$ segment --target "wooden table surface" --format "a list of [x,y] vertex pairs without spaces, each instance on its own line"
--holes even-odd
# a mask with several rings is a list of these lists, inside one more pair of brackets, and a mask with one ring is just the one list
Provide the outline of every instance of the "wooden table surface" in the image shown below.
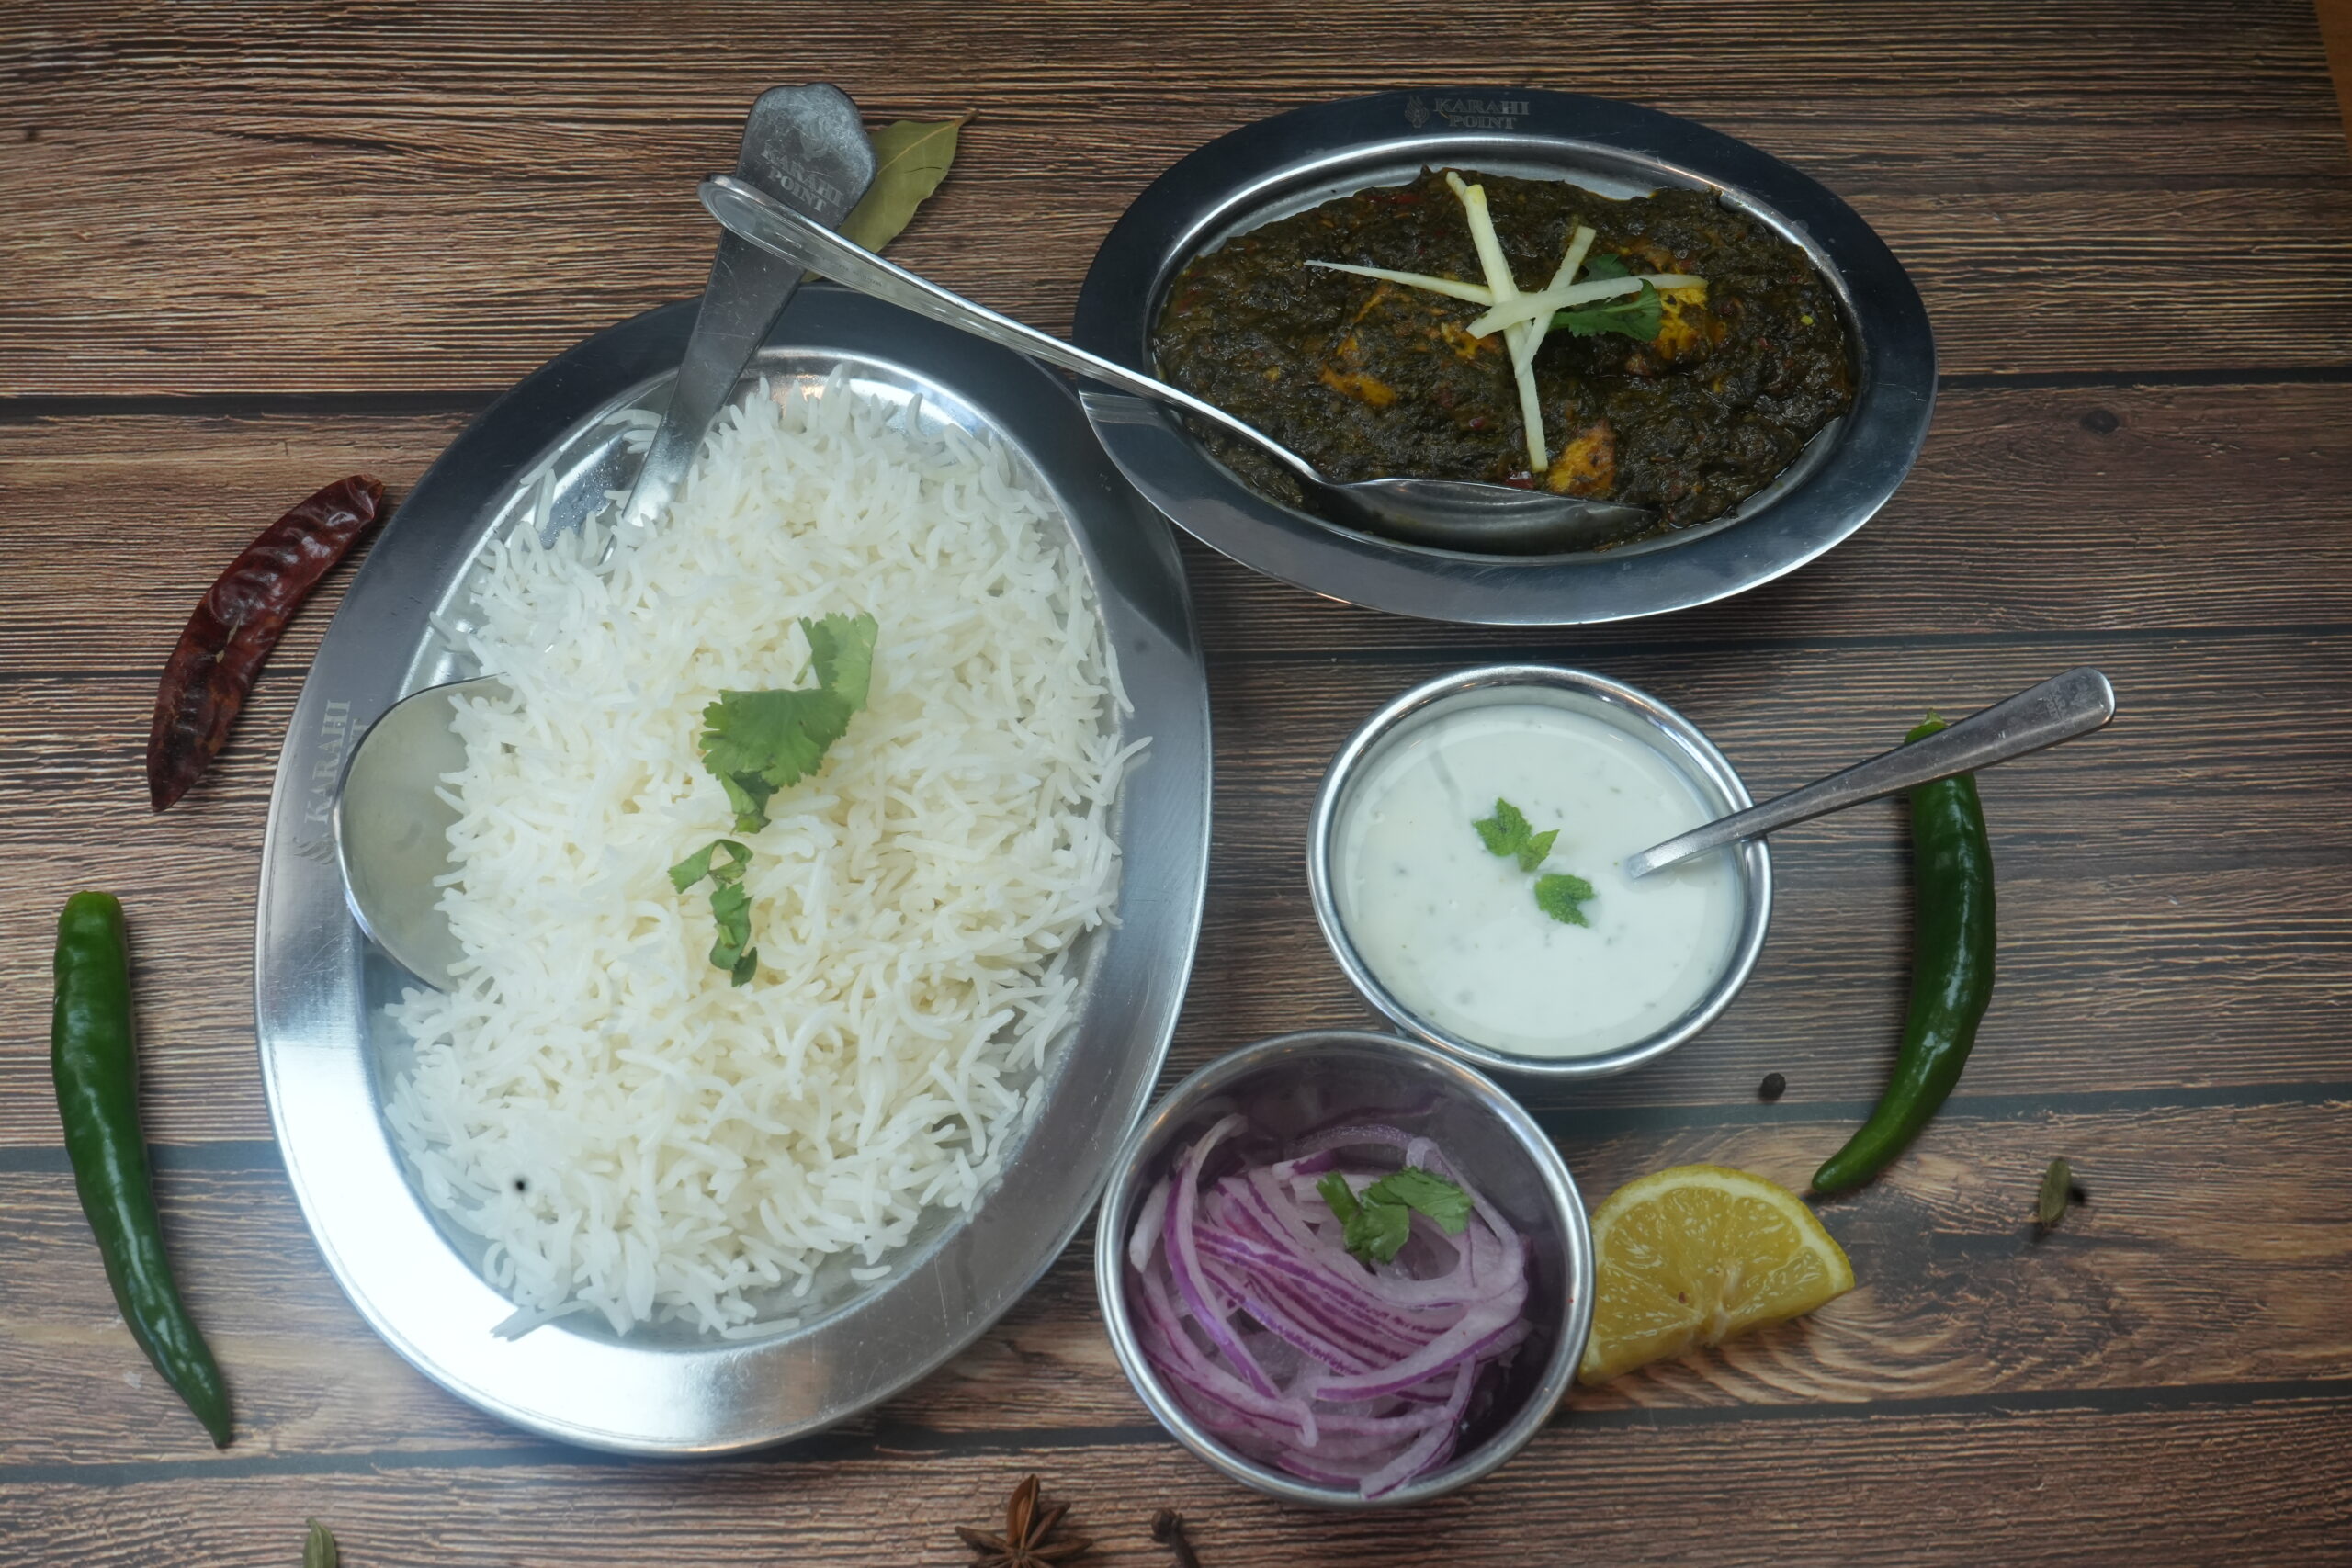
[[[2309,0],[1935,6],[1876,4],[1137,4],[75,6],[0,12],[0,1562],[289,1565],[311,1514],[336,1529],[351,1564],[951,1564],[1023,1474],[1039,1471],[1106,1564],[1164,1564],[1145,1521],[1178,1506],[1206,1564],[2320,1562],[2352,1554],[2352,170]],[[1933,434],[1911,479],[1870,527],[1810,569],[1723,605],[1619,626],[1555,633],[1447,628],[1317,602],[1187,545],[1214,694],[1218,795],[1206,928],[1170,1077],[1271,1032],[1368,1021],[1314,933],[1300,846],[1321,762],[1370,708],[1430,673],[1499,656],[1581,663],[1657,692],[1710,729],[1761,795],[1893,741],[1929,705],[1962,711],[2077,662],[2109,672],[2124,711],[2109,733],[1984,781],[2001,876],[2001,983],[1965,1082],[1928,1134],[1886,1179],[1824,1210],[1861,1283],[1815,1318],[1577,1395],[1514,1464],[1466,1494],[1402,1517],[1330,1517],[1278,1506],[1222,1481],[1161,1434],[1120,1377],[1099,1324],[1083,1242],[979,1345],[904,1396],[815,1440],[723,1462],[631,1462],[549,1445],[473,1411],[409,1369],[357,1319],[307,1237],[275,1149],[256,1066],[248,977],[263,809],[286,718],[346,571],[299,618],[213,776],[165,817],[146,812],[141,762],[156,672],[196,595],[257,527],[324,479],[366,468],[401,491],[504,384],[587,333],[698,288],[713,235],[690,197],[765,85],[834,80],[879,120],[977,107],[954,177],[893,251],[906,264],[1047,328],[1064,328],[1095,243],[1148,180],[1203,141],[1276,109],[1388,85],[1527,84],[1641,100],[1746,138],[1826,182],[1881,230],[1926,294],[1944,371]],[[1799,1185],[1883,1082],[1905,1000],[1910,895],[1902,812],[1892,803],[1781,834],[1772,941],[1737,1006],[1665,1063],[1586,1088],[1529,1093],[1590,1198],[1667,1163],[1722,1160]],[[44,1055],[51,922],[81,886],[119,889],[134,921],[150,1132],[175,1257],[235,1392],[238,1441],[218,1454],[141,1358],[114,1311],[62,1154]],[[2029,1219],[2043,1165],[2067,1156],[2090,1200],[2040,1242]]]

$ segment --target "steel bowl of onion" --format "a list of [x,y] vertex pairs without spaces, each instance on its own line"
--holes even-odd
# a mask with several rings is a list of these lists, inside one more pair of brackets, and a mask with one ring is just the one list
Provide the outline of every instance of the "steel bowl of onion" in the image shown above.
[[1477,1071],[1419,1043],[1358,1031],[1316,1031],[1265,1039],[1216,1060],[1179,1084],[1144,1118],[1116,1158],[1097,1223],[1096,1285],[1114,1352],[1138,1395],[1172,1435],[1214,1467],[1245,1484],[1286,1500],[1340,1507],[1394,1507],[1469,1485],[1510,1459],[1544,1425],[1571,1382],[1589,1329],[1594,1271],[1585,1210],[1571,1176],[1550,1141],[1519,1103]]

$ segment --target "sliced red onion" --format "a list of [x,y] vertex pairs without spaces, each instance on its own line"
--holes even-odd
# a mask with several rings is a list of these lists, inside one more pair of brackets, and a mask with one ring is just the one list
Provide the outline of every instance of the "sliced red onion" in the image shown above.
[[1431,1422],[1413,1444],[1380,1470],[1365,1477],[1361,1486],[1366,1499],[1380,1497],[1448,1458],[1458,1435],[1460,1419],[1466,1408],[1477,1370],[1475,1362],[1465,1359],[1457,1367],[1453,1392],[1440,1414],[1442,1418]]
[[1211,1339],[1227,1357],[1246,1383],[1261,1394],[1273,1396],[1278,1389],[1232,1331],[1224,1314],[1211,1313],[1202,1288],[1194,1235],[1200,1170],[1207,1156],[1222,1140],[1246,1126],[1246,1119],[1237,1113],[1221,1119],[1183,1156],[1171,1176],[1173,1192],[1163,1226],[1163,1241],[1170,1276],[1181,1296]]
[[1415,1343],[1408,1326],[1399,1327],[1396,1309],[1315,1272],[1312,1268],[1281,1252],[1275,1244],[1243,1234],[1201,1235],[1198,1243],[1206,1254],[1272,1284],[1276,1283],[1315,1304],[1317,1310],[1364,1333],[1395,1342],[1388,1347],[1393,1355]]
[[[1505,1219],[1461,1179],[1433,1142],[1380,1123],[1333,1127],[1302,1141],[1284,1160],[1204,1182],[1210,1153],[1248,1127],[1243,1117],[1227,1116],[1179,1156],[1170,1175],[1145,1195],[1127,1245],[1131,1301],[1145,1357],[1173,1395],[1207,1429],[1250,1456],[1320,1483],[1383,1496],[1450,1459],[1481,1374],[1527,1338],[1525,1247]],[[1350,1167],[1343,1150],[1385,1150],[1464,1186],[1473,1212],[1462,1234],[1449,1235],[1418,1214],[1395,1262],[1367,1266],[1344,1249],[1344,1227],[1313,1184],[1336,1169],[1359,1191],[1386,1171]]]
[[1296,1177],[1308,1178],[1311,1186],[1312,1179],[1337,1168],[1339,1162],[1334,1151],[1326,1150],[1281,1162],[1272,1168],[1278,1176],[1286,1179]]
[[1187,1334],[1159,1280],[1148,1271],[1142,1278],[1147,1334],[1139,1335],[1148,1348],[1159,1351],[1151,1357],[1156,1371],[1191,1391],[1219,1403],[1244,1416],[1283,1426],[1302,1440],[1311,1442],[1317,1428],[1314,1410],[1304,1398],[1263,1396],[1201,1351]]
[[1136,1228],[1127,1248],[1130,1266],[1140,1271],[1148,1266],[1152,1246],[1163,1224],[1171,1190],[1171,1182],[1164,1176],[1148,1192],[1139,1211]]
[[1317,1380],[1307,1392],[1315,1398],[1329,1400],[1372,1398],[1399,1392],[1483,1352],[1520,1322],[1524,1303],[1523,1288],[1498,1303],[1480,1304],[1411,1356],[1385,1369],[1353,1376],[1340,1375]]
[[1372,1338],[1351,1325],[1338,1324],[1320,1314],[1313,1305],[1269,1285],[1246,1285],[1239,1303],[1256,1322],[1335,1373],[1362,1375],[1393,1362],[1398,1353],[1394,1346]]

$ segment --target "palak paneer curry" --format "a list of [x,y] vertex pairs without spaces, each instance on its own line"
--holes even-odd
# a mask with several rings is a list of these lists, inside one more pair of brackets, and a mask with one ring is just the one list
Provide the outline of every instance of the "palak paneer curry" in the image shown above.
[[[1611,199],[1566,182],[1460,172],[1460,179],[1484,186],[1492,226],[1518,289],[1533,294],[1554,276],[1579,225],[1595,230],[1582,277],[1604,271],[1694,276],[1703,283],[1659,291],[1639,330],[1655,336],[1549,330],[1531,363],[1546,468],[1534,473],[1506,333],[1472,334],[1482,306],[1418,288],[1307,265],[1342,262],[1477,284],[1485,277],[1464,209],[1443,170],[1426,170],[1412,184],[1359,191],[1237,236],[1188,264],[1174,281],[1153,343],[1163,377],[1266,431],[1340,482],[1390,476],[1486,479],[1654,508],[1665,527],[1683,527],[1718,516],[1766,485],[1852,399],[1847,340],[1833,291],[1799,247],[1703,190],[1669,189],[1634,199]],[[1297,505],[1296,481],[1256,448],[1210,434],[1210,449],[1258,490]]]

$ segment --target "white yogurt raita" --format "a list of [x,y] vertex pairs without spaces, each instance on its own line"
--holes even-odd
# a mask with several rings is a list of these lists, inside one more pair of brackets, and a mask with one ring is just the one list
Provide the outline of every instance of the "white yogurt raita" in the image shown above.
[[[1329,852],[1338,915],[1360,959],[1405,1009],[1440,1029],[1499,1052],[1553,1059],[1594,1055],[1648,1037],[1699,1003],[1729,964],[1741,915],[1741,889],[1733,854],[1712,852],[1636,881],[1619,869],[1623,859],[1716,816],[1677,764],[1643,739],[1594,713],[1532,701],[1440,713],[1377,752],[1342,804]],[[1488,851],[1473,823],[1494,815],[1498,797],[1523,812],[1533,832],[1559,829],[1547,858],[1535,873]],[[1536,904],[1532,885],[1547,872],[1580,875],[1595,888],[1581,927],[1555,920]]]

